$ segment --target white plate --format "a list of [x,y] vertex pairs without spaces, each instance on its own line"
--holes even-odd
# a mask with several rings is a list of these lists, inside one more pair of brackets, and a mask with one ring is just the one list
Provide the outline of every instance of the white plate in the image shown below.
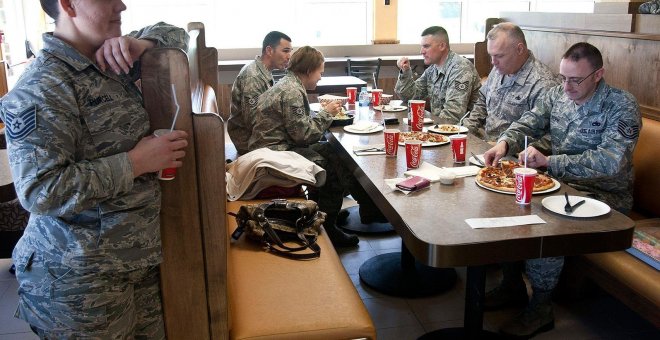
[[319,112],[321,108],[321,104],[319,103],[310,103],[309,106],[310,106],[310,110],[317,112]]
[[372,108],[375,110],[379,110],[389,112],[398,112],[407,110],[407,107],[403,106],[382,105],[379,105]]
[[[541,191],[533,192],[533,195],[549,193],[558,190],[561,186],[561,185],[558,181],[553,178],[551,178],[554,184],[553,187],[550,188],[546,190]],[[485,186],[475,180],[475,182],[479,187],[495,192],[512,195],[515,195],[515,192],[511,192],[499,190],[488,187]],[[563,207],[562,205],[562,209],[563,211]]]
[[368,134],[378,132],[384,130],[384,126],[380,125],[378,125],[374,126],[374,128],[367,130],[360,129],[356,129],[354,125],[347,125],[343,127],[345,131],[350,133],[361,134]]
[[544,198],[542,202],[543,207],[553,212],[564,216],[586,218],[600,216],[608,213],[611,209],[606,203],[587,197],[575,196],[569,195],[569,201],[572,205],[582,200],[586,202],[577,208],[576,207],[572,213],[567,213],[563,210],[566,203],[565,197],[562,194],[557,196],[552,196]]
[[[446,124],[439,124],[432,127],[427,128],[431,132],[443,134],[453,134],[464,133],[469,131],[467,127],[454,125]],[[459,128],[458,131],[451,132],[447,131],[440,130],[439,128],[436,128],[436,126],[441,126],[443,125],[447,125],[454,126]]]
[[[433,120],[430,118],[424,118],[424,120],[423,124],[433,124]],[[403,118],[403,122],[405,126],[406,125],[408,124],[408,118]]]
[[468,160],[470,164],[472,164],[476,165],[480,167],[484,167],[485,162],[483,154],[479,154],[481,155],[476,155],[481,162],[480,164],[477,160],[476,160],[474,156],[471,156]]

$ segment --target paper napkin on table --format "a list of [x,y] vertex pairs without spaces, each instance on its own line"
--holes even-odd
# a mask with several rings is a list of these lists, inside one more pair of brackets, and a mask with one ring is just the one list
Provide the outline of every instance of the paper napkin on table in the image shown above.
[[369,145],[357,145],[353,146],[353,151],[356,155],[360,156],[367,155],[374,155],[385,154],[385,145],[383,144],[371,144]]
[[463,177],[472,176],[476,175],[480,168],[476,166],[448,167],[440,168],[431,164],[427,162],[422,162],[418,169],[409,170],[403,173],[408,176],[418,176],[426,178],[433,182],[439,181],[440,175],[441,173],[446,172],[453,173],[457,177]]
[[352,125],[350,125],[352,130],[363,132],[374,130],[380,126],[381,125],[375,122],[365,121],[359,121],[357,122],[356,122]]
[[527,215],[523,216],[498,217],[492,218],[474,218],[465,220],[468,225],[473,229],[488,228],[505,227],[522,225],[533,224],[545,224],[546,222],[537,215]]

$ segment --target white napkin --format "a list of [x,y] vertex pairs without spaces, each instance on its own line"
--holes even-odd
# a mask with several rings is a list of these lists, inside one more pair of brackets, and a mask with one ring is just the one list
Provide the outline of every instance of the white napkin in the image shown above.
[[464,166],[460,167],[454,167],[442,168],[448,171],[453,172],[456,176],[457,177],[463,177],[476,176],[477,174],[481,168],[477,166]]
[[457,178],[462,177],[475,176],[478,172],[480,168],[476,166],[452,167],[446,167],[440,168],[429,163],[423,161],[418,169],[409,170],[403,173],[408,176],[418,176],[423,177],[433,182],[439,181],[440,175],[444,172],[449,172],[454,174]]
[[[386,179],[384,180],[386,185],[393,191],[399,191],[407,195],[411,193],[417,191],[413,191],[403,190],[395,186],[397,184],[405,180],[407,180],[407,178],[393,178],[391,179]],[[428,187],[424,189],[427,189],[431,187],[431,186]]]
[[385,149],[384,151],[385,145],[383,144],[371,144],[369,145],[357,145],[353,146],[353,151],[356,155],[360,156],[367,155],[372,155],[385,154]]
[[537,215],[527,215],[523,216],[512,216],[508,217],[488,218],[474,218],[465,220],[468,225],[473,229],[503,227],[523,225],[532,224],[545,224],[546,222]]
[[375,122],[365,121],[359,121],[351,125],[350,124],[352,130],[363,132],[374,130],[380,126],[381,125]]
[[320,100],[323,99],[333,100],[334,99],[339,100],[348,99],[348,97],[344,96],[339,96],[327,94],[323,94],[325,95],[318,96],[319,101]]

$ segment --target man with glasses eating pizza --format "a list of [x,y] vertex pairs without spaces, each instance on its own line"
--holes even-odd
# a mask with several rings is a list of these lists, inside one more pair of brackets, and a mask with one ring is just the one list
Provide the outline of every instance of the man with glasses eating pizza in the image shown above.
[[[547,168],[548,173],[572,187],[608,204],[626,214],[632,207],[633,176],[632,157],[641,129],[641,114],[635,98],[628,92],[608,86],[605,81],[602,55],[596,47],[584,42],[572,45],[563,56],[560,65],[562,84],[551,89],[531,110],[526,112],[501,135],[497,144],[484,154],[486,165],[496,164],[504,155],[520,152],[526,135],[537,138],[546,133],[550,134],[552,146],[552,155],[545,156],[532,146],[527,148],[527,165],[534,168]],[[525,262],[526,272],[532,287],[532,297],[528,304],[526,289],[519,270],[510,265],[505,265],[501,285],[486,295],[484,306],[494,308],[515,303],[527,303],[527,307],[520,315],[502,326],[501,331],[509,335],[528,337],[553,328],[554,322],[551,300],[552,293],[557,284],[563,265],[563,257],[530,259]],[[518,157],[525,157],[521,151]]]

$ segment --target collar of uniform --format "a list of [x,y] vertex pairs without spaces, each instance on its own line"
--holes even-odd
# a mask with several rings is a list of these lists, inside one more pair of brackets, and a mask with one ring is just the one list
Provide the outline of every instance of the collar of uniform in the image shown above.
[[518,71],[513,76],[515,84],[516,83],[521,86],[525,84],[525,82],[530,74],[534,64],[535,58],[532,52],[530,51],[529,50],[529,55],[527,60],[526,61]]
[[456,53],[450,50],[446,59],[443,65],[439,67],[436,64],[435,75],[436,81],[440,74],[447,74],[447,70],[448,70],[456,54]]
[[604,79],[601,79],[594,93],[590,99],[580,107],[584,110],[587,110],[587,112],[598,112],[602,111],[603,103],[607,95],[609,87],[605,82]]
[[255,61],[257,65],[258,70],[262,73],[262,75],[272,83],[273,79],[272,74],[267,68],[263,62],[260,56],[255,56]]
[[44,45],[43,50],[51,54],[60,59],[74,68],[78,71],[80,71],[90,66],[96,66],[90,59],[83,55],[74,48],[62,40],[54,36],[51,31],[43,34]]

